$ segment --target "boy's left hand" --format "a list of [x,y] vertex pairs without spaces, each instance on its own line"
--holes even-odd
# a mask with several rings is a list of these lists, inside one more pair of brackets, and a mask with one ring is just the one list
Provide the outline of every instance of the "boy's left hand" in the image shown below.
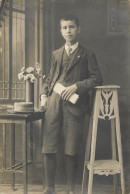
[[62,99],[65,100],[69,100],[70,97],[77,91],[77,87],[76,84],[74,84],[72,85],[65,88],[65,89],[61,94]]

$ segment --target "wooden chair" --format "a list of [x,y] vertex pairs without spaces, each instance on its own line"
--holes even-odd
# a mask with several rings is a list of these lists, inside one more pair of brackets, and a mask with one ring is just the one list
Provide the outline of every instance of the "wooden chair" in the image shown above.
[[[91,118],[90,118],[88,135],[86,149],[84,167],[83,175],[82,186],[81,194],[83,194],[86,181],[87,177],[87,170],[89,171],[88,190],[88,194],[92,194],[93,179],[93,175],[95,174],[108,176],[109,175],[114,175],[114,190],[116,193],[116,181],[117,183],[116,177],[117,179],[116,174],[120,172],[121,186],[122,190],[122,194],[125,194],[125,187],[124,176],[123,167],[122,148],[121,139],[120,124],[119,113],[118,100],[118,96],[117,89],[121,87],[119,86],[112,85],[110,86],[99,86],[94,89],[96,89],[96,93],[94,103],[93,112]],[[108,160],[95,160],[96,142],[97,137],[98,121],[100,119],[104,119],[104,121],[107,117],[111,122],[111,132],[112,154],[112,159]],[[117,143],[118,155],[119,161],[117,160],[116,151],[116,141],[117,139]]]

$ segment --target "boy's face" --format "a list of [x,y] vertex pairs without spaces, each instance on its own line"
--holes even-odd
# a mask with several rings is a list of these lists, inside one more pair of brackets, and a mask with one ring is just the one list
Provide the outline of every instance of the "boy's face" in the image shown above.
[[63,37],[66,41],[66,43],[73,45],[74,44],[77,42],[77,37],[80,31],[80,27],[75,24],[75,21],[71,20],[73,21],[70,20],[66,21],[62,20],[64,21],[61,21],[61,33]]

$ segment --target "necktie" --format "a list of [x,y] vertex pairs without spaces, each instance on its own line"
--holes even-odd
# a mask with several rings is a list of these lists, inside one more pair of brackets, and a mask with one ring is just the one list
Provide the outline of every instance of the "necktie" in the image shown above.
[[67,50],[68,56],[71,54],[72,50],[71,46],[70,48],[69,46]]

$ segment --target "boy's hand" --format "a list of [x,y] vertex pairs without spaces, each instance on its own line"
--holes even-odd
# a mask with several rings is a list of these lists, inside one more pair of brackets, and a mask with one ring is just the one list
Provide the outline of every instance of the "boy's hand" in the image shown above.
[[77,91],[77,87],[76,84],[74,84],[72,85],[65,88],[65,89],[61,94],[62,99],[65,100],[69,100],[70,97]]

